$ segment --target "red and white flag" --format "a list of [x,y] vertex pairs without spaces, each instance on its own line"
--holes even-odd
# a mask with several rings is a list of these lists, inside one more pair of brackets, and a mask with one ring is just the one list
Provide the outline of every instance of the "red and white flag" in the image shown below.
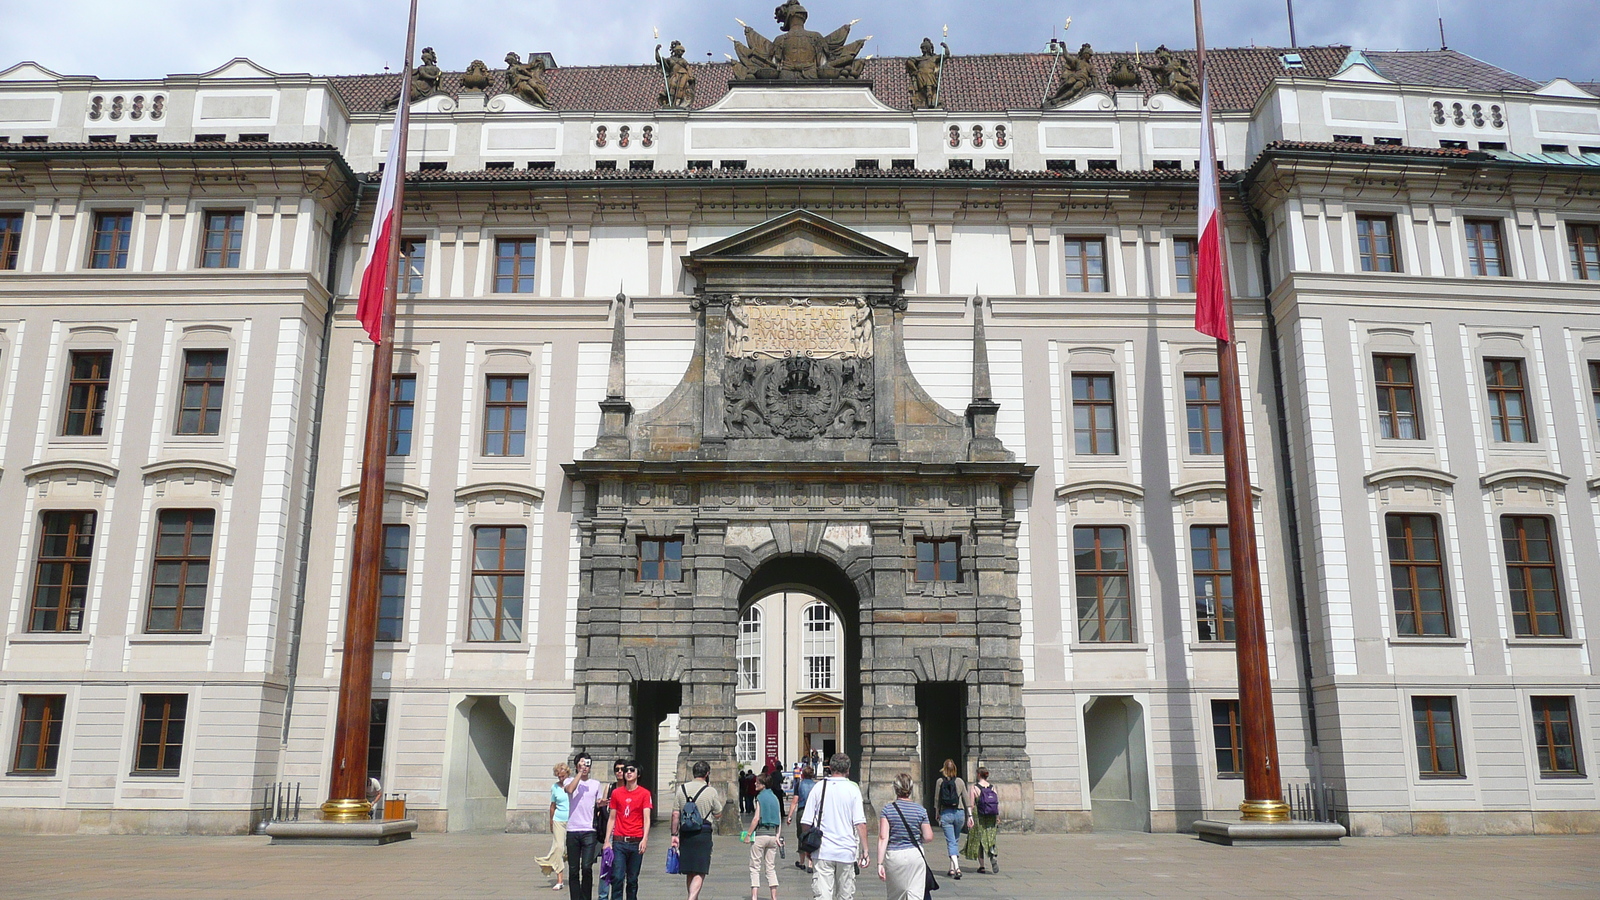
[[357,308],[357,319],[375,343],[381,342],[381,323],[386,289],[395,275],[389,268],[391,256],[390,249],[398,216],[395,209],[397,187],[405,166],[399,157],[402,131],[406,124],[402,102],[397,112],[374,215],[372,235],[365,250],[360,269],[361,277]]
[[1224,341],[1231,340],[1229,306],[1223,270],[1221,221],[1219,213],[1218,173],[1216,163],[1207,75],[1201,68],[1201,126],[1199,176],[1199,235],[1197,252],[1195,328],[1202,333]]

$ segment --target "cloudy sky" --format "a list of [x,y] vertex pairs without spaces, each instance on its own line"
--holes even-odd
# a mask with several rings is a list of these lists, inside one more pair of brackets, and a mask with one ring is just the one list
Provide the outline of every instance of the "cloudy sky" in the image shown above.
[[[0,69],[30,59],[61,73],[136,78],[206,71],[236,56],[248,57],[274,71],[346,74],[398,69],[404,40],[405,0],[45,0],[1,0]],[[419,40],[435,47],[445,68],[460,69],[477,57],[496,65],[507,51],[549,51],[563,65],[649,61],[659,27],[662,42],[683,39],[693,57],[722,59],[740,16],[771,37],[773,0],[421,0]],[[1540,81],[1557,76],[1600,82],[1600,2],[1578,0],[1296,0],[1297,35],[1301,44],[1350,44],[1372,50],[1437,48],[1439,9],[1443,11],[1449,46]],[[874,35],[869,53],[905,56],[947,24],[954,53],[1014,52],[1040,49],[1071,15],[1070,41],[1108,50],[1194,46],[1190,0],[806,0],[813,28],[826,32],[858,16],[857,36]],[[1208,43],[1213,46],[1288,45],[1285,0],[1211,0],[1207,5]]]

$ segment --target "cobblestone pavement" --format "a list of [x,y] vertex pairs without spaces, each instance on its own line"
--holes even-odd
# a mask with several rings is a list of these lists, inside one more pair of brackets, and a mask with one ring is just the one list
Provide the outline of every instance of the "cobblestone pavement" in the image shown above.
[[[1002,835],[1002,875],[968,873],[960,883],[945,879],[937,900],[972,898],[1324,898],[1515,898],[1521,900],[1600,897],[1600,836],[1347,839],[1337,848],[1253,849],[1216,847],[1186,835],[1097,834],[1060,836]],[[548,836],[492,834],[427,835],[388,847],[273,847],[260,837],[0,836],[0,899],[213,900],[285,898],[488,900],[567,897],[552,890],[531,859],[548,848]],[[704,900],[740,900],[749,896],[746,848],[734,838],[718,838]],[[658,827],[641,882],[640,900],[671,900],[685,896],[681,877],[662,875],[666,839]],[[780,871],[780,899],[809,898],[808,884],[790,858]],[[885,896],[874,872],[859,880],[857,897],[867,900]]]

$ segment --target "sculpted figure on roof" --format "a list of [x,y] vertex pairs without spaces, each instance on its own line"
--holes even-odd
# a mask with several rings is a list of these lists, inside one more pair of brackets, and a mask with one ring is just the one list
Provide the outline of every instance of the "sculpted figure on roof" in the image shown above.
[[461,83],[463,88],[471,90],[479,90],[487,92],[490,88],[492,83],[492,76],[485,62],[480,59],[476,59],[471,62],[462,76]]
[[696,76],[691,65],[685,58],[686,49],[681,42],[674,40],[671,44],[668,57],[664,59],[660,53],[660,44],[655,47],[656,61],[662,68],[667,91],[660,96],[660,104],[666,108],[689,109],[694,104],[696,85]]
[[940,106],[939,92],[943,62],[950,56],[948,45],[943,44],[944,54],[936,55],[934,45],[930,38],[925,38],[921,45],[921,56],[905,60],[906,70],[911,79],[912,108],[917,109],[930,109]]
[[1180,100],[1198,106],[1200,102],[1199,82],[1188,59],[1176,56],[1164,45],[1160,45],[1155,52],[1156,61],[1154,65],[1147,64],[1143,67],[1148,70],[1155,79],[1160,89],[1170,92]]
[[1058,83],[1054,91],[1046,101],[1046,106],[1058,106],[1073,101],[1095,87],[1096,76],[1093,67],[1093,50],[1089,43],[1084,43],[1077,54],[1062,53],[1060,59],[1060,71]]
[[737,55],[734,68],[735,80],[819,80],[860,79],[866,61],[858,58],[868,38],[847,44],[853,21],[825,36],[804,28],[809,14],[799,0],[788,0],[774,11],[774,15],[784,33],[770,41],[739,19],[745,30],[745,42],[733,41]]
[[438,91],[443,74],[437,63],[437,57],[432,47],[425,47],[421,54],[422,65],[413,70],[409,98],[411,103],[423,99]]
[[525,65],[517,53],[509,52],[505,58],[508,67],[506,71],[508,92],[533,105],[550,109],[550,99],[548,87],[544,81],[545,65],[543,59],[536,55],[531,55],[529,60]]

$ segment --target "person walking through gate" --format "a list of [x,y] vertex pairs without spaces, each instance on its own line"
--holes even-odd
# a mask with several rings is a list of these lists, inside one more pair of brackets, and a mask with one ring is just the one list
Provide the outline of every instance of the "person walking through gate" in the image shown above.
[[[628,760],[620,758],[615,760],[613,769],[614,781],[605,787],[603,794],[597,800],[597,808],[595,814],[595,830],[600,839],[596,853],[600,855],[611,842],[605,839],[608,823],[611,817],[609,806],[609,799],[612,792],[625,786],[624,772]],[[612,881],[608,874],[598,879],[597,900],[609,900],[612,895]],[[603,874],[605,869],[602,864]]]
[[611,790],[608,804],[610,815],[607,830],[607,843],[614,851],[610,897],[614,900],[622,900],[625,885],[627,900],[638,900],[638,883],[648,842],[647,828],[653,806],[650,790],[638,785],[639,768],[636,760],[628,759],[624,767],[625,786]]
[[[786,822],[793,825],[796,821],[796,815],[803,810],[816,783],[816,769],[809,763],[801,766],[800,775],[795,784],[794,797]],[[809,873],[814,871],[811,855],[802,850],[798,852],[795,867],[806,869]],[[797,828],[797,849],[799,845],[798,840],[810,826],[802,816]]]
[[989,769],[980,766],[977,770],[977,779],[970,790],[971,808],[974,814],[974,822],[966,838],[963,848],[963,857],[978,861],[978,874],[986,874],[985,861],[986,856],[990,866],[989,871],[999,874],[997,846],[999,804],[997,792],[989,781]]
[[751,814],[754,809],[754,799],[756,794],[755,785],[755,774],[748,769],[741,767],[740,775],[738,780],[740,795],[741,813],[745,815]]
[[886,882],[888,900],[924,900],[928,864],[920,846],[932,842],[935,838],[926,810],[920,805],[909,800],[915,780],[908,772],[896,776],[892,786],[896,798],[881,810],[877,855],[879,879]]
[[759,791],[756,800],[756,812],[752,815],[748,829],[752,846],[750,857],[751,900],[757,900],[763,871],[769,886],[771,900],[777,900],[778,893],[777,860],[782,843],[779,833],[782,813],[781,800],[775,791],[771,790],[771,781],[782,778],[778,772],[757,777],[757,786],[765,789]]
[[957,880],[961,879],[959,838],[962,832],[973,824],[967,785],[960,777],[955,762],[950,759],[946,759],[941,770],[941,776],[937,781],[935,788],[940,823],[945,837],[950,864],[949,875]]
[[568,867],[567,881],[571,900],[593,900],[593,880],[595,860],[599,851],[595,823],[596,809],[604,788],[603,784],[591,776],[592,760],[588,753],[581,753],[573,759],[576,770],[573,776],[563,782],[569,809],[566,832],[566,859]]
[[812,880],[813,900],[854,900],[857,867],[865,867],[868,861],[867,834],[863,800],[859,787],[849,779],[852,763],[848,755],[841,752],[831,757],[829,775],[819,786],[813,789],[804,810],[803,821],[821,828],[823,832],[821,846],[817,853]]
[[550,849],[546,855],[535,860],[544,874],[556,873],[556,880],[553,889],[559,891],[564,887],[563,874],[566,867],[566,834],[570,811],[570,797],[565,790],[565,783],[572,773],[569,767],[564,762],[556,764],[553,771],[555,779],[550,792],[549,822],[552,839]]
[[705,761],[697,761],[692,768],[693,780],[680,785],[674,794],[671,821],[672,845],[679,853],[679,872],[685,876],[688,900],[698,900],[705,878],[709,871],[715,825],[722,812],[723,802],[719,792],[708,784],[710,765]]

